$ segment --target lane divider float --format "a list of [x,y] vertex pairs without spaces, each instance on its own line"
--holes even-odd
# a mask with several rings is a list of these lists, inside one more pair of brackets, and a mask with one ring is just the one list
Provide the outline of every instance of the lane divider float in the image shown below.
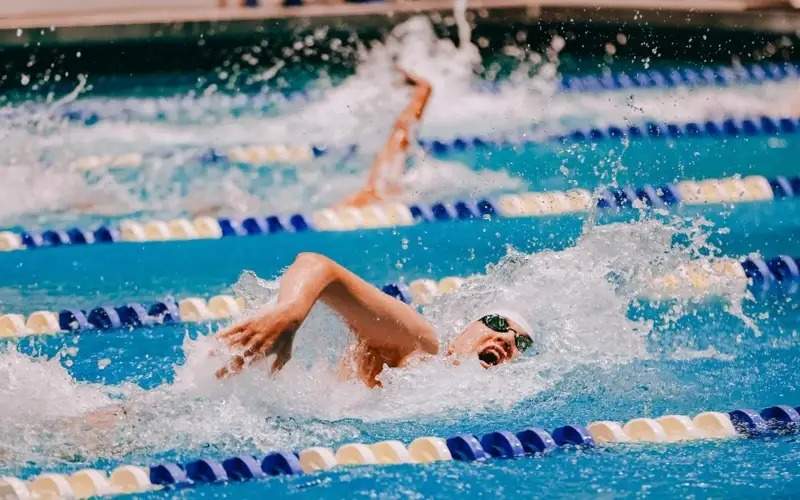
[[784,116],[774,117],[763,115],[755,117],[729,118],[719,120],[691,121],[687,122],[669,122],[647,121],[639,124],[623,125],[612,125],[575,129],[553,136],[541,138],[531,138],[507,137],[500,139],[491,139],[483,137],[457,137],[451,140],[429,139],[420,139],[418,143],[422,149],[435,155],[442,155],[489,148],[498,149],[505,149],[551,142],[567,145],[572,144],[597,143],[608,140],[640,140],[644,139],[659,140],[665,139],[706,138],[722,140],[735,137],[778,136],[795,135],[800,129],[800,118],[793,116]]
[[321,209],[307,214],[273,215],[265,217],[226,218],[198,217],[192,220],[186,219],[139,221],[127,219],[115,225],[105,225],[92,229],[73,228],[22,232],[0,231],[0,251],[121,242],[141,242],[216,238],[311,231],[346,231],[415,225],[419,223],[460,220],[567,215],[588,212],[595,207],[608,210],[630,209],[665,209],[680,206],[767,201],[800,196],[800,176],[770,178],[753,175],[720,179],[686,180],[665,185],[598,189],[594,195],[586,189],[505,194],[492,198],[408,205],[397,202],[389,202],[359,207],[341,207]]
[[610,421],[594,421],[585,426],[572,424],[559,427],[548,431],[538,427],[529,427],[516,432],[500,430],[479,436],[469,433],[458,434],[447,438],[427,436],[415,438],[407,447],[402,441],[392,440],[370,444],[348,443],[335,449],[319,446],[307,448],[298,452],[276,451],[257,456],[245,454],[224,459],[202,458],[183,463],[163,462],[146,467],[123,465],[107,474],[101,470],[85,469],[72,474],[45,473],[28,480],[12,477],[0,477],[0,497],[8,499],[55,498],[82,498],[146,492],[166,488],[186,488],[204,484],[261,480],[270,476],[307,474],[338,468],[364,465],[419,464],[454,460],[467,462],[497,459],[518,459],[528,456],[546,456],[561,448],[591,448],[619,443],[638,444],[658,443],[663,444],[699,440],[711,440],[786,435],[800,430],[800,407],[780,405],[763,409],[759,412],[745,408],[728,412],[704,411],[692,417],[685,415],[667,415],[656,418],[634,418],[625,423]]
[[707,66],[696,68],[684,68],[670,67],[662,69],[650,69],[631,73],[623,72],[607,72],[599,75],[569,76],[562,77],[559,87],[564,92],[592,92],[641,88],[647,89],[654,88],[717,86],[727,86],[735,84],[761,84],[767,82],[777,82],[800,77],[800,65],[787,62],[764,62],[733,66]]
[[[724,87],[736,84],[762,84],[768,82],[779,82],[800,77],[800,65],[786,61],[774,62],[770,61],[731,66],[700,66],[695,68],[671,66],[631,72],[617,71],[608,71],[601,74],[579,75],[560,75],[557,85],[560,91],[592,93],[613,90],[711,86]],[[170,113],[184,113],[197,107],[197,101],[193,99],[182,99],[174,101],[159,99],[151,101],[140,102],[135,100],[115,106],[88,105],[84,102],[73,103],[60,113],[61,119],[90,126],[102,121],[117,120],[128,121],[132,119],[145,120],[161,120]],[[238,95],[227,98],[216,107],[232,106],[232,111],[268,110],[281,99],[296,100],[311,100],[310,93],[303,91],[296,91],[289,93],[261,93],[253,95]],[[5,112],[3,116],[10,119],[15,117],[15,113],[35,114],[33,109],[19,108]],[[500,85],[491,85],[492,90]]]
[[[175,116],[181,119],[187,116],[196,118],[198,107],[225,109],[230,113],[241,114],[250,113],[260,115],[274,109],[276,104],[288,101],[308,101],[312,95],[304,90],[284,91],[271,88],[268,92],[228,95],[216,94],[210,99],[185,96],[174,98],[161,98],[83,99],[75,101],[55,110],[43,110],[49,114],[56,110],[54,118],[76,123],[92,126],[102,121],[145,121],[162,122]],[[42,113],[43,109],[29,103],[9,108],[0,113],[3,118],[10,119],[18,118],[21,114],[28,115]]]
[[207,301],[200,297],[189,297],[176,301],[171,296],[148,305],[137,302],[130,302],[120,306],[105,305],[86,310],[76,308],[64,309],[57,312],[42,310],[31,313],[27,318],[20,314],[0,314],[0,337],[16,337],[88,330],[104,330],[150,326],[158,324],[183,322],[190,323],[229,319],[240,315],[244,309],[244,303],[231,295],[215,295]]
[[[241,165],[260,166],[279,164],[289,164],[293,165],[302,164],[324,154],[328,151],[316,146],[275,144],[252,144],[232,147],[224,149],[210,148],[196,156],[197,161],[203,164],[222,162]],[[69,163],[69,167],[74,170],[85,172],[110,169],[128,169],[139,168],[156,159],[163,159],[170,155],[165,154],[124,153],[118,154],[87,155],[79,157]]]
[[[565,144],[582,143],[595,143],[605,140],[635,140],[647,138],[656,139],[668,138],[673,139],[702,137],[720,139],[735,137],[773,136],[796,134],[800,129],[800,119],[795,116],[772,117],[763,115],[756,117],[730,118],[720,120],[692,121],[683,123],[650,121],[635,125],[612,125],[571,130],[558,135],[536,139],[513,137],[494,139],[480,136],[468,137],[457,137],[449,140],[431,139],[419,139],[418,144],[423,150],[436,155],[463,152],[469,150],[492,148],[508,148],[550,142]],[[223,163],[256,166],[304,163],[332,152],[344,152],[347,156],[359,150],[356,144],[333,148],[322,145],[252,144],[223,149],[211,148],[197,155],[197,161],[204,164]],[[71,164],[72,168],[85,171],[109,168],[134,168],[142,166],[148,158],[140,152],[114,155],[90,155],[76,159]]]
[[[241,315],[246,304],[231,295],[216,295],[207,300],[201,297],[189,297],[177,301],[170,297],[148,305],[138,302],[129,302],[120,306],[103,305],[87,310],[72,308],[55,311],[40,310],[27,315],[9,313],[0,315],[0,338],[9,338],[80,331],[143,327],[169,323],[191,323],[230,319]],[[750,256],[741,261],[724,257],[708,261],[692,261],[681,265],[667,274],[655,277],[639,294],[641,298],[653,300],[667,300],[679,297],[700,297],[728,292],[744,292],[747,287],[758,295],[777,288],[787,293],[796,293],[800,287],[800,258],[781,255],[767,260],[757,256]],[[429,305],[437,297],[456,292],[469,278],[450,276],[437,281],[430,279],[417,279],[410,282],[388,283],[381,288],[384,292],[404,302],[417,306]]]

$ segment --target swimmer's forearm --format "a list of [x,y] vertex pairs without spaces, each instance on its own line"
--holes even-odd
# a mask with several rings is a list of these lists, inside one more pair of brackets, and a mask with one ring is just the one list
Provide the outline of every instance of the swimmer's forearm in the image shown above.
[[[433,354],[438,353],[438,339],[431,325],[411,307],[387,295],[352,272],[325,256],[312,253],[301,253],[281,279],[277,305],[285,308],[295,321],[302,323],[316,302],[320,299],[341,315],[358,337],[375,347],[388,346],[406,354],[419,350]],[[383,318],[387,328],[377,328],[365,326],[375,322],[376,318]]]
[[397,156],[405,153],[410,143],[411,126],[419,121],[429,100],[432,90],[430,84],[424,79],[408,74],[407,78],[415,83],[414,94],[411,101],[397,119],[388,141],[376,158],[370,171],[365,189],[377,191],[378,185],[384,176],[385,171],[394,166]]
[[358,193],[344,201],[344,205],[362,205],[379,201],[385,195],[384,191],[387,185],[399,190],[399,178],[402,174],[404,158],[411,141],[411,127],[419,121],[429,100],[432,90],[430,83],[426,80],[416,75],[404,71],[407,82],[414,85],[414,89],[411,101],[399,115],[394,125],[390,136],[372,163],[365,185]]
[[219,333],[219,337],[229,346],[240,349],[241,353],[236,353],[227,364],[216,372],[217,378],[223,378],[239,372],[248,364],[254,361],[275,354],[271,369],[274,373],[279,370],[291,359],[294,336],[307,317],[315,303],[321,299],[327,288],[340,279],[341,269],[334,262],[320,255],[311,253],[300,253],[281,278],[276,303],[266,308],[259,314],[235,325]]
[[407,130],[414,124],[420,120],[425,109],[429,101],[432,91],[432,87],[428,81],[418,76],[407,74],[406,77],[414,86],[412,97],[409,103],[399,116],[395,124],[395,129]]
[[412,117],[416,120],[420,119],[426,107],[432,92],[432,87],[428,81],[416,76],[414,94],[412,101],[407,110]]

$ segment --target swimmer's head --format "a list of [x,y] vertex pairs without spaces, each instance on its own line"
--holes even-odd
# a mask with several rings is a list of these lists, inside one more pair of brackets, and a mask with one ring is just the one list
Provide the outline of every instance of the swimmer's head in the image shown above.
[[482,316],[469,324],[449,345],[448,354],[459,356],[466,356],[475,354],[485,368],[511,361],[530,348],[533,343],[530,335],[531,329],[525,321],[517,316],[503,311],[499,311]]

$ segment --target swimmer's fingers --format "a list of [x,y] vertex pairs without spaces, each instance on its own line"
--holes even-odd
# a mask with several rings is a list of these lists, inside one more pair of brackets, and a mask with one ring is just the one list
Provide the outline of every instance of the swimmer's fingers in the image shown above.
[[295,331],[291,330],[281,332],[277,336],[272,332],[264,332],[259,335],[253,335],[246,346],[246,348],[242,355],[246,364],[250,364],[255,361],[275,353],[276,358],[272,366],[273,373],[281,369],[291,357],[291,353]]
[[[246,352],[243,356],[238,355],[233,357],[227,366],[220,368],[216,373],[217,378],[222,379],[235,375],[242,371],[245,367],[264,357],[263,353],[250,353]],[[276,357],[271,366],[271,373],[273,374],[280,370],[291,358],[290,353],[284,352],[276,353]]]
[[277,342],[273,349],[275,357],[271,367],[271,373],[273,374],[281,370],[283,367],[291,358],[293,339],[293,335],[291,336],[283,337]]
[[244,322],[232,326],[218,333],[217,337],[225,341],[229,339],[233,336],[245,330],[249,327],[249,322]]
[[231,358],[227,364],[227,365],[219,369],[216,373],[216,377],[222,379],[236,374],[240,372],[244,365],[244,358],[240,355],[236,355]]
[[225,366],[216,371],[217,378],[225,378],[239,373],[247,366],[269,354],[274,342],[269,336],[259,336],[252,332],[250,337],[246,343],[250,345],[240,344],[246,349],[240,354],[234,355]]
[[273,348],[277,341],[272,335],[255,335],[245,347],[247,347],[244,354],[246,358],[265,357],[273,352]]
[[229,347],[233,347],[250,348],[254,342],[257,342],[259,338],[266,336],[270,336],[271,332],[260,329],[252,323],[245,323],[241,328],[237,328],[237,331],[226,336],[223,340]]
[[246,349],[251,348],[265,338],[270,340],[276,336],[275,326],[269,326],[265,327],[261,323],[251,321],[238,325],[229,332],[224,332],[223,340],[229,347],[241,347]]
[[257,332],[253,330],[244,330],[228,337],[224,340],[229,347],[236,347],[247,348],[250,343],[252,342],[253,338],[257,336]]
[[397,60],[393,61],[395,70],[403,80],[407,84],[413,84],[414,80],[412,74],[401,66]]
[[264,357],[263,353],[248,349],[241,354],[233,355],[225,366],[216,371],[217,378],[226,378],[237,374],[254,362]]
[[271,374],[274,374],[281,370],[284,366],[289,360],[291,356],[286,356],[284,357],[280,356],[276,356],[276,357],[272,364],[271,369]]

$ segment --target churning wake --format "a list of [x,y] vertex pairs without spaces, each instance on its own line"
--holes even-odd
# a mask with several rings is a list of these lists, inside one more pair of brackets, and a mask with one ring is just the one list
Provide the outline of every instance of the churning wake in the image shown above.
[[[0,400],[17,402],[0,410],[0,462],[11,465],[30,460],[82,460],[212,446],[231,451],[246,449],[294,448],[358,437],[358,422],[405,420],[434,421],[452,414],[508,408],[553,386],[576,367],[605,369],[655,355],[646,348],[646,338],[653,332],[650,321],[630,319],[627,308],[656,277],[692,259],[701,258],[698,245],[675,246],[676,227],[651,220],[632,224],[615,224],[590,228],[572,248],[529,255],[510,249],[507,255],[480,275],[471,277],[455,294],[442,296],[422,311],[437,328],[443,346],[480,311],[498,305],[516,310],[532,324],[535,352],[509,364],[483,370],[477,359],[465,359],[457,365],[448,357],[420,358],[404,368],[386,369],[380,376],[384,388],[368,389],[359,382],[339,378],[338,361],[352,335],[326,307],[318,305],[297,334],[293,358],[276,377],[268,377],[265,367],[256,365],[223,382],[214,378],[214,370],[226,361],[225,352],[213,336],[184,340],[185,362],[175,368],[174,382],[147,391],[131,384],[108,386],[75,382],[58,361],[28,358],[8,346],[0,356]],[[234,288],[252,310],[274,298],[278,284],[245,272]],[[737,292],[728,297],[732,302],[743,299]],[[32,397],[31,388],[44,389]],[[686,349],[675,354],[685,358]]]
[[[684,88],[598,93],[561,93],[557,92],[558,54],[567,42],[557,36],[541,54],[511,47],[505,52],[522,54],[518,69],[489,92],[476,73],[477,67],[492,68],[492,61],[482,61],[475,45],[438,38],[427,18],[417,17],[397,26],[385,42],[363,50],[354,74],[332,88],[322,83],[310,100],[277,99],[266,111],[241,112],[248,104],[244,95],[227,95],[211,87],[172,97],[80,97],[83,81],[73,95],[50,104],[44,112],[4,110],[9,117],[0,128],[6,153],[0,171],[7,181],[0,185],[0,225],[36,224],[87,217],[95,220],[132,213],[162,217],[207,213],[230,215],[277,213],[330,205],[360,186],[372,157],[385,139],[395,117],[408,100],[408,92],[399,81],[395,67],[399,64],[428,78],[434,87],[433,96],[418,133],[423,137],[450,139],[461,136],[544,138],[577,127],[640,122],[647,119],[679,121],[780,113],[774,103],[788,100],[795,92],[793,82],[722,88]],[[457,187],[440,197],[488,194],[527,187],[525,181],[485,166],[436,161],[417,151],[412,160],[413,182],[422,200],[444,180]],[[211,147],[219,149],[245,144],[359,144],[359,154],[318,159],[307,165],[238,168],[199,162],[200,156]],[[121,155],[143,153],[144,164],[134,169],[102,168],[87,172],[69,168],[76,160],[91,155]],[[66,106],[105,109],[130,109],[138,111],[104,119],[91,126],[59,119],[57,111]],[[23,200],[17,193],[21,184],[32,184]],[[263,77],[268,81],[281,71],[280,64]],[[333,43],[320,37],[314,43]],[[468,30],[460,29],[460,35],[468,38]],[[471,186],[459,192],[458,185]]]
[[[185,363],[174,368],[174,381],[148,391],[132,384],[108,386],[75,381],[58,360],[27,357],[8,344],[0,354],[0,400],[16,402],[0,407],[0,466],[112,458],[210,446],[229,450],[295,448],[358,437],[360,422],[441,419],[452,413],[510,407],[550,388],[576,367],[611,367],[654,355],[645,342],[654,329],[648,320],[630,318],[628,307],[655,277],[701,255],[700,245],[674,246],[679,226],[648,221],[589,228],[573,248],[527,255],[514,250],[452,295],[444,295],[422,310],[439,330],[443,346],[480,311],[497,304],[520,311],[534,327],[535,353],[514,363],[484,370],[475,358],[457,364],[441,356],[382,372],[383,389],[369,390],[358,382],[338,379],[338,359],[351,337],[339,319],[323,307],[317,307],[297,336],[294,359],[273,379],[257,366],[223,382],[213,377],[214,369],[226,360],[214,338],[184,339]],[[309,101],[281,101],[268,113],[238,113],[244,101],[211,92],[192,97],[150,99],[77,97],[71,104],[114,108],[121,105],[136,107],[143,113],[127,119],[108,119],[91,126],[39,116],[34,123],[8,121],[0,127],[8,163],[0,168],[0,224],[74,219],[82,213],[103,217],[148,212],[161,216],[210,212],[236,215],[300,210],[330,204],[356,189],[409,93],[398,82],[394,66],[398,63],[430,79],[435,92],[419,132],[423,137],[452,138],[459,135],[499,136],[512,132],[544,137],[575,127],[645,120],[699,120],[734,115],[773,114],[777,95],[791,93],[791,83],[720,89],[683,89],[592,94],[558,94],[555,79],[563,40],[556,38],[544,54],[529,54],[516,73],[491,92],[482,89],[474,70],[482,63],[475,46],[437,38],[428,20],[417,17],[397,27],[387,41],[364,52],[355,74]],[[527,183],[501,169],[436,160],[416,150],[404,179],[411,201],[524,189]],[[203,150],[253,143],[360,145],[360,153],[343,159],[332,158],[297,167],[237,168],[196,162]],[[153,153],[141,168],[84,172],[67,168],[75,159],[88,154],[122,154],[131,152]],[[271,300],[276,284],[245,273],[235,288],[255,307]],[[736,314],[741,295],[731,294],[731,314]],[[175,116],[160,116],[162,109],[175,109]],[[679,357],[698,355],[681,349]],[[676,319],[685,310],[671,310]]]

